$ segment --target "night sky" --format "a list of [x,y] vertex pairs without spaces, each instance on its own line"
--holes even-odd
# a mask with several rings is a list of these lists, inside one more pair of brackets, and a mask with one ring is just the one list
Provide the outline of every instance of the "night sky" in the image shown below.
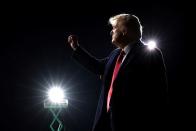
[[110,32],[111,28],[108,24],[109,17],[121,13],[132,13],[138,16],[143,26],[143,41],[147,41],[150,39],[155,39],[158,46],[162,51],[165,61],[168,77],[171,106],[179,105],[182,98],[179,94],[182,90],[181,86],[185,84],[183,78],[185,57],[184,48],[184,11],[174,2],[130,2],[124,2],[120,1],[111,3],[110,6],[102,2],[85,2],[77,5],[73,0],[70,4],[66,3],[57,5],[52,3],[50,5],[30,3],[24,6],[12,6],[6,9],[11,11],[6,13],[1,12],[2,27],[0,31],[1,35],[0,43],[1,43],[0,53],[1,63],[0,67],[1,79],[0,93],[1,103],[1,130],[10,131],[18,130],[23,131],[49,131],[49,125],[53,117],[48,110],[44,109],[43,102],[46,97],[47,90],[52,83],[62,85],[66,91],[69,102],[69,107],[61,112],[61,118],[68,131],[90,131],[93,123],[101,85],[99,78],[78,64],[71,58],[72,52],[70,48],[65,42],[69,34],[76,34],[79,39],[79,43],[92,54],[98,58],[106,57],[115,47],[110,43],[111,39]]

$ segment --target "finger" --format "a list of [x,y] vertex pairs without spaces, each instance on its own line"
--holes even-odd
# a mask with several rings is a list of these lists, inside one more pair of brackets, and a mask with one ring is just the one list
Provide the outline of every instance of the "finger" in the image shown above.
[[73,41],[73,40],[72,36],[69,36],[68,39],[68,43],[74,42]]

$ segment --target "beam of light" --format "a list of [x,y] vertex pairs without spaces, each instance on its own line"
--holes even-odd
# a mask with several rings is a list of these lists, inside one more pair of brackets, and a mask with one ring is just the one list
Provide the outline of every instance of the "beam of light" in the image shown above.
[[50,89],[49,88],[48,94],[49,100],[54,103],[62,103],[63,102],[65,97],[63,89],[59,87],[55,86],[53,87]]
[[[66,72],[62,73],[64,71],[52,73],[49,69],[45,68],[47,69],[47,73],[45,74],[40,74],[35,80],[36,84],[38,88],[35,90],[36,94],[38,94],[36,99],[39,99],[36,101],[38,101],[37,103],[41,104],[47,102],[46,104],[47,107],[56,106],[64,106],[61,104],[68,103],[69,103],[69,107],[80,112],[83,112],[83,108],[80,107],[83,105],[88,104],[88,103],[85,99],[84,101],[84,96],[89,93],[90,94],[93,92],[90,90],[80,90],[79,86],[80,87],[83,86],[84,82],[83,81],[79,83],[80,82],[75,82],[78,76],[79,79],[80,77],[80,71],[73,72],[69,73],[70,72],[64,73]],[[55,103],[50,100],[49,95],[49,90],[53,87],[58,87],[64,90],[64,99],[63,101],[59,103]],[[44,101],[40,101],[41,98]],[[41,75],[41,79],[40,77]],[[44,94],[46,95],[43,95]]]
[[149,40],[147,43],[148,49],[150,50],[154,50],[152,49],[156,48],[156,42],[153,40]]

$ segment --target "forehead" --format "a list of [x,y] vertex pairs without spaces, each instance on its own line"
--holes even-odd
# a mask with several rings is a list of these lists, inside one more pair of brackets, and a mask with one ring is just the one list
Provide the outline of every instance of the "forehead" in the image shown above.
[[117,20],[112,26],[113,28],[117,28],[120,27],[125,26],[125,22],[120,20]]

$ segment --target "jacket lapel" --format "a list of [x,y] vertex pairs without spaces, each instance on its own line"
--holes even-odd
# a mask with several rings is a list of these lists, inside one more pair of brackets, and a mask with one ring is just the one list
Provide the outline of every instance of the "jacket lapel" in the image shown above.
[[[120,52],[120,49],[116,49],[112,55],[110,57],[108,61],[106,67],[104,75],[105,73],[105,77],[109,77],[110,75],[112,77],[113,72],[116,61],[117,58]],[[103,79],[106,80],[106,78]]]
[[135,44],[129,52],[126,57],[120,68],[116,78],[117,80],[119,76],[125,68],[128,63],[131,63],[137,53],[137,49],[143,44],[140,42],[139,42]]

